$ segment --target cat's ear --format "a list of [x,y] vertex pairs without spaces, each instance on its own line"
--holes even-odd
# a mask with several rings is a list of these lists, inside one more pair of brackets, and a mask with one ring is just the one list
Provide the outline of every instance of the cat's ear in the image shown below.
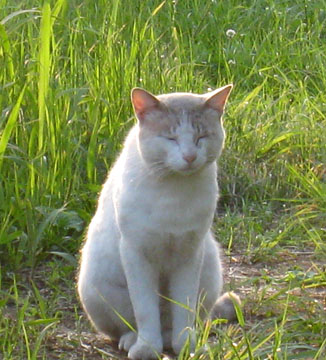
[[145,120],[144,119],[145,115],[149,112],[156,109],[159,109],[160,105],[160,101],[153,95],[145,90],[144,90],[140,88],[134,88],[131,93],[131,99],[134,109],[134,110],[139,121]]
[[205,103],[208,107],[219,112],[219,113],[223,113],[226,102],[231,91],[234,85],[230,84],[216,90],[212,92],[207,94],[207,99]]

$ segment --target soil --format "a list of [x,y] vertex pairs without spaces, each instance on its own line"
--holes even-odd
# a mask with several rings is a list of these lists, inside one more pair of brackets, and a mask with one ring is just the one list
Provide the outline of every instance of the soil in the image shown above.
[[[247,327],[251,327],[266,317],[277,316],[277,302],[267,301],[268,305],[262,300],[272,298],[275,293],[288,285],[287,276],[292,273],[307,277],[306,286],[292,287],[287,290],[298,296],[304,292],[304,306],[308,307],[307,302],[322,307],[326,313],[326,286],[318,287],[309,287],[309,274],[325,271],[325,262],[320,259],[312,252],[299,252],[289,249],[281,252],[268,263],[260,261],[256,263],[245,254],[233,254],[224,258],[224,274],[226,290],[232,290],[239,294],[243,302],[243,311]],[[46,353],[46,360],[52,360],[58,359],[71,360],[90,359],[94,360],[103,359],[127,359],[126,354],[117,350],[117,344],[98,334],[92,328],[79,305],[75,290],[71,285],[73,281],[67,281],[60,293],[66,293],[66,296],[60,296],[56,301],[56,311],[62,313],[59,322],[54,324],[46,332],[45,339],[43,340],[44,348],[39,354]],[[52,291],[48,289],[46,278],[50,270],[42,268],[34,272],[33,279],[43,298],[50,299]],[[14,317],[15,306],[7,305],[5,316]],[[26,273],[21,276],[29,278],[31,274]],[[170,355],[164,359],[172,359]],[[282,296],[286,296],[286,290]],[[265,291],[260,291],[263,287]]]

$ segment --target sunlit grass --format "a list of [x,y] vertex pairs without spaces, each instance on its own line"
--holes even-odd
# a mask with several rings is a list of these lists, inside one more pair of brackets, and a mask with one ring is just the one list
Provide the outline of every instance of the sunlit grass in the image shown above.
[[[220,162],[221,197],[216,229],[219,240],[228,254],[241,253],[248,262],[270,266],[284,256],[307,251],[318,259],[325,256],[326,170],[326,104],[326,51],[325,36],[326,14],[324,1],[198,1],[130,1],[46,0],[41,2],[0,0],[0,210],[1,310],[0,349],[5,359],[24,358],[46,358],[46,338],[61,320],[54,298],[43,298],[38,285],[21,283],[21,277],[13,278],[12,273],[38,268],[43,261],[66,261],[67,267],[59,276],[71,279],[83,232],[92,215],[100,187],[121,146],[122,140],[133,122],[129,92],[134,85],[144,87],[154,93],[177,91],[204,92],[231,82],[235,85],[225,117],[227,136],[226,147]],[[260,279],[248,275],[248,285],[260,296],[251,298],[253,313],[267,316],[258,325],[246,317],[244,326],[219,327],[213,324],[211,330],[218,335],[218,344],[212,345],[206,355],[198,354],[198,358],[244,359],[257,358],[294,359],[302,351],[302,358],[322,359],[325,354],[324,323],[317,308],[305,309],[299,296],[285,295],[294,288],[287,281],[261,275],[267,286],[255,288]],[[325,286],[325,269],[317,265],[312,276],[292,274],[297,288]],[[259,312],[278,302],[280,306],[278,311]],[[57,283],[58,268],[49,280],[50,287]],[[208,339],[208,329],[202,328],[202,346]],[[306,347],[299,349],[303,341]]]

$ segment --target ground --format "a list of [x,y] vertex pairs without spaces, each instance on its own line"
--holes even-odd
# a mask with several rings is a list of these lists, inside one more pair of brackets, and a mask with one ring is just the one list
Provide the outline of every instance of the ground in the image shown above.
[[[325,316],[326,306],[326,284],[325,279],[317,284],[313,280],[325,271],[324,261],[313,252],[296,251],[292,248],[278,253],[277,260],[268,263],[259,261],[253,262],[246,254],[234,253],[224,258],[225,278],[226,288],[235,291],[241,296],[243,303],[244,327],[251,337],[253,344],[259,336],[259,328],[264,329],[266,339],[269,333],[273,336],[273,323],[280,322],[286,317],[290,327],[297,322],[298,339],[292,339],[288,346],[294,354],[307,353],[320,343],[316,339],[319,335],[304,337],[300,332],[300,326],[307,326],[314,334],[314,320],[320,316]],[[116,345],[95,332],[90,325],[78,303],[75,288],[73,267],[70,272],[70,279],[62,280],[60,274],[68,274],[69,267],[60,270],[61,262],[39,265],[32,275],[27,270],[19,275],[20,283],[28,284],[32,278],[35,286],[40,290],[40,296],[47,305],[49,313],[55,313],[58,321],[49,321],[49,325],[44,326],[43,346],[39,352],[39,358],[45,358],[49,360],[60,359],[126,359],[126,354],[118,351]],[[234,341],[238,341],[241,335],[237,329],[241,325],[229,324],[218,325],[224,333],[234,332]],[[8,302],[5,312],[5,316],[14,320],[16,311],[15,304]],[[31,296],[32,286],[25,286],[23,291],[25,297]],[[320,326],[325,325],[326,319],[320,320]],[[304,359],[316,359],[307,355]],[[37,305],[30,300],[31,306]],[[209,342],[215,341],[213,336]],[[320,335],[325,336],[324,330]]]

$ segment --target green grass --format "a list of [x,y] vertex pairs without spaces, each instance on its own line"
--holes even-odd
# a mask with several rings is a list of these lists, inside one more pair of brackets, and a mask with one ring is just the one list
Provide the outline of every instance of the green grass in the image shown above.
[[324,359],[326,355],[325,309],[326,199],[326,42],[326,13],[324,0],[206,1],[130,1],[48,0],[44,2],[0,0],[0,282],[0,352],[4,359],[66,359],[78,353],[78,358],[109,358],[103,344],[92,342],[87,321],[82,317],[74,292],[74,280],[79,249],[85,229],[94,211],[98,192],[129,128],[134,121],[129,98],[131,87],[141,86],[155,93],[178,91],[203,92],[231,82],[235,85],[225,117],[227,142],[220,164],[221,197],[215,231],[228,256],[230,267],[238,270],[230,279],[231,287],[239,291],[244,299],[244,321],[230,326],[211,324],[200,333],[201,344],[207,343],[209,329],[219,337],[199,359]]

